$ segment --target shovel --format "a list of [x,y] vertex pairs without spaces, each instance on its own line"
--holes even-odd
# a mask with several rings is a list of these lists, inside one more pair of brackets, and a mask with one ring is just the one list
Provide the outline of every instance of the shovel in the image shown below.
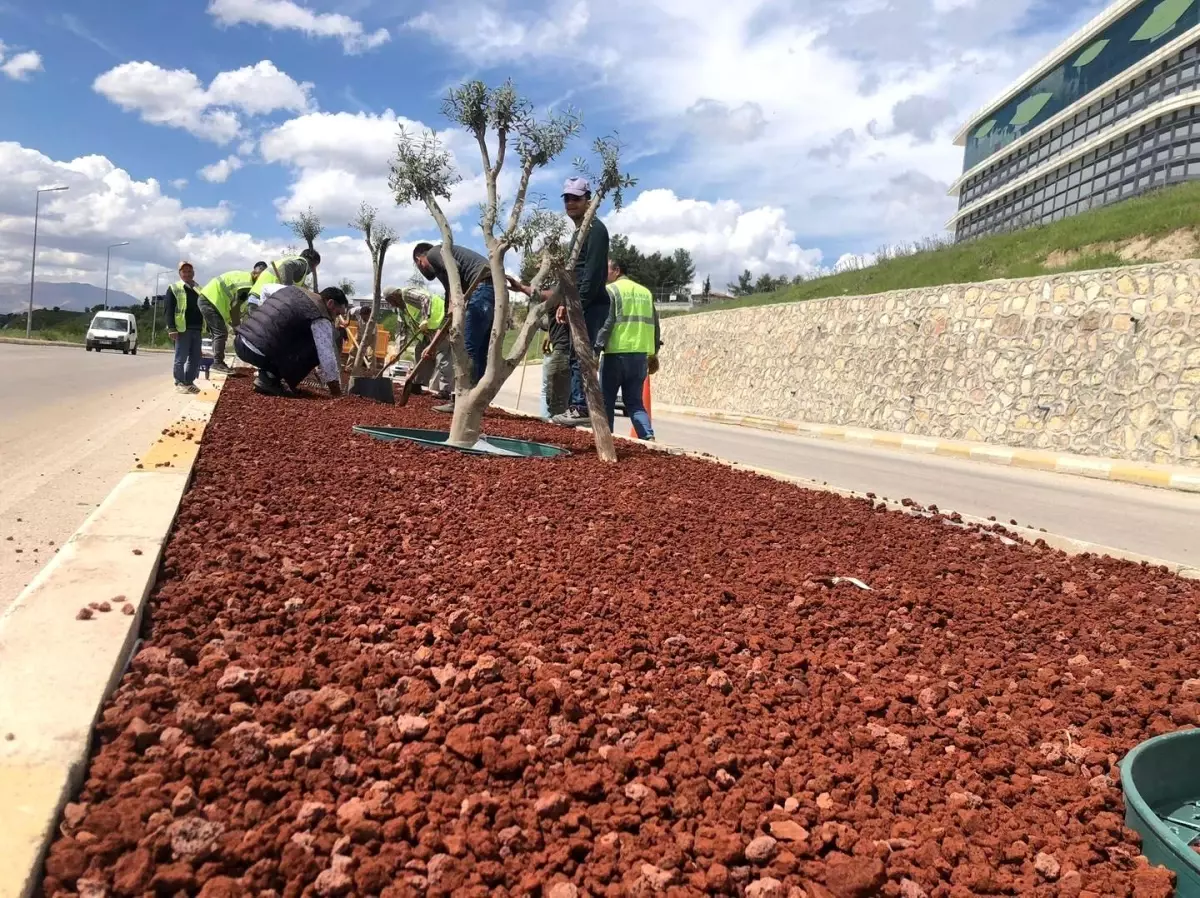
[[[391,377],[383,377],[381,372],[381,376],[351,376],[348,388],[348,394],[387,404],[396,404]],[[374,340],[375,332],[370,323],[362,328],[362,338]],[[374,350],[372,350],[372,361],[374,356]]]

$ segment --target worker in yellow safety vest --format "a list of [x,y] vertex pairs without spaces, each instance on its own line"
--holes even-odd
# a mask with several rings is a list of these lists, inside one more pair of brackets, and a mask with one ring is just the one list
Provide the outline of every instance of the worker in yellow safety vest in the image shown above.
[[169,286],[165,295],[164,312],[170,338],[174,344],[174,360],[173,371],[176,390],[182,393],[199,393],[200,389],[194,385],[201,361],[201,348],[204,319],[199,307],[200,286],[194,279],[194,266],[188,261],[181,261],[178,270],[181,279]]
[[[415,288],[399,288],[388,291],[384,299],[400,319],[408,319],[411,327],[415,327],[419,334],[414,346],[414,366],[419,363],[433,336],[444,323],[446,316],[446,301],[442,295]],[[414,381],[414,392],[419,394],[428,386],[444,399],[450,399],[452,391],[452,377],[448,341],[444,341],[436,356],[432,377],[420,377]],[[388,358],[385,364],[393,364],[399,356],[394,352]],[[397,328],[397,344],[403,330]]]
[[213,278],[200,290],[199,307],[213,342],[213,361],[212,370],[228,374],[232,369],[225,363],[225,349],[230,330],[240,323],[241,309],[256,281],[266,269],[266,264],[259,261],[251,271],[230,271]]
[[250,292],[250,297],[256,305],[264,299],[263,289],[269,285],[277,284],[283,286],[300,285],[309,274],[314,274],[321,261],[320,254],[314,249],[305,249],[297,256],[286,257],[272,262],[255,282]]
[[600,365],[600,379],[610,431],[614,424],[617,393],[621,393],[624,407],[640,440],[654,441],[654,434],[651,420],[643,402],[643,388],[647,377],[658,370],[657,354],[661,344],[660,327],[651,291],[627,277],[622,262],[610,256],[608,272],[609,315],[597,335],[595,350],[603,353]]

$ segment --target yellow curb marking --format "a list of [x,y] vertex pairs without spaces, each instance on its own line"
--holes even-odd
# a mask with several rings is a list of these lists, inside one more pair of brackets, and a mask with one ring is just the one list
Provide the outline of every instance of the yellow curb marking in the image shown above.
[[1152,486],[1170,486],[1172,478],[1171,472],[1160,471],[1132,465],[1114,464],[1110,472],[1109,479],[1135,483]]
[[204,431],[206,422],[186,420],[180,420],[169,426],[166,433],[148,449],[135,466],[136,471],[171,471],[176,472],[190,468],[198,454],[200,438]]

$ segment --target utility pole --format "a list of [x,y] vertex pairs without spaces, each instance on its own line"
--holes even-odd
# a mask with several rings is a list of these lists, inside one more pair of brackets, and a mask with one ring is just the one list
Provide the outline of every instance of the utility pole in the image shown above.
[[155,292],[154,296],[152,318],[152,337],[151,346],[155,345],[156,333],[157,308],[160,301],[159,285],[162,274],[171,274],[171,272],[164,272],[160,271],[156,276]]
[[36,262],[38,221],[40,204],[40,193],[45,192],[67,191],[69,186],[57,186],[35,190],[35,213],[31,270],[30,295],[27,316],[27,339],[31,337],[32,327],[32,319]]
[[108,298],[109,272],[111,257],[111,249],[129,245],[129,241],[125,241],[120,243],[111,245],[107,248],[106,255],[106,271],[105,284],[104,309],[108,310]]

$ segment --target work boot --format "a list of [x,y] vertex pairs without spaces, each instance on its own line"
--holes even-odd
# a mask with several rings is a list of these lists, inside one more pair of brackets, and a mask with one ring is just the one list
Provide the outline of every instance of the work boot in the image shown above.
[[222,361],[212,363],[211,370],[215,372],[228,375],[233,372],[233,368]]
[[445,414],[453,414],[455,410],[455,403],[453,400],[443,405],[435,406],[431,410],[435,412]]
[[255,379],[253,385],[253,390],[258,393],[269,396],[282,397],[286,395],[283,390],[282,385],[279,381],[265,376],[261,372]]

